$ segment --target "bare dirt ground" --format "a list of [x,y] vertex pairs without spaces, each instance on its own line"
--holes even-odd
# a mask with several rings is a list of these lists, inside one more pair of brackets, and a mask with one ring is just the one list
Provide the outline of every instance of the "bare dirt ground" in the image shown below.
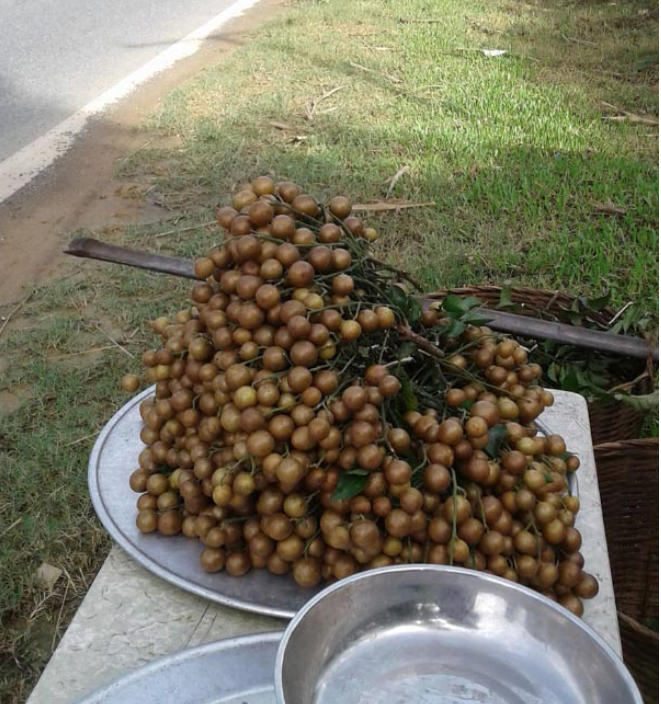
[[[92,122],[70,150],[26,187],[0,205],[0,314],[8,315],[35,284],[72,269],[77,263],[62,253],[72,232],[132,223],[156,222],[169,216],[159,205],[135,190],[134,184],[116,179],[115,174],[118,162],[140,149],[151,139],[149,133],[135,129],[157,106],[162,96],[219,61],[231,50],[249,41],[250,33],[277,13],[284,4],[282,0],[263,0],[242,16],[231,21],[217,34],[211,36],[199,52],[148,82],[104,116]],[[149,146],[160,146],[152,141]]]

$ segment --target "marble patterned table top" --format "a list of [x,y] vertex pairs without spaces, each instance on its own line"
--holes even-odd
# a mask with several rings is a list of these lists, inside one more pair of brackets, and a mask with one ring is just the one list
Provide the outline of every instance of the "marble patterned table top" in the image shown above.
[[[279,619],[243,612],[206,601],[169,584],[148,572],[115,546],[107,558],[28,701],[28,704],[71,704],[93,689],[129,671],[164,655],[215,640],[244,634],[284,629],[286,622]],[[565,438],[568,448],[581,458],[578,480],[581,506],[576,525],[583,535],[583,551],[587,569],[599,579],[600,592],[596,598],[585,603],[584,619],[621,657],[621,648],[611,576],[586,403],[580,395],[555,391],[555,405],[543,414],[544,424]]]

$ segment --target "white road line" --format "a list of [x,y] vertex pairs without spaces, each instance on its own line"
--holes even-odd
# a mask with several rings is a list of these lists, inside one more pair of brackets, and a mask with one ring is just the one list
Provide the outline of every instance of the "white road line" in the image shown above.
[[0,163],[0,204],[27,184],[44,169],[48,167],[69,149],[78,133],[83,130],[90,118],[97,116],[112,105],[128,95],[140,85],[177,62],[197,52],[206,38],[229,20],[240,15],[246,10],[259,2],[259,0],[239,0],[176,43],[168,48],[95,99],[37,139],[5,160]]

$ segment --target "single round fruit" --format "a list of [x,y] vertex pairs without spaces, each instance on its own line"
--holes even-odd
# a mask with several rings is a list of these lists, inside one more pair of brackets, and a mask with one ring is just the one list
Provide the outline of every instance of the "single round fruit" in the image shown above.
[[121,382],[121,390],[128,393],[132,393],[136,391],[139,387],[140,382],[138,377],[133,374],[127,374],[122,377]]

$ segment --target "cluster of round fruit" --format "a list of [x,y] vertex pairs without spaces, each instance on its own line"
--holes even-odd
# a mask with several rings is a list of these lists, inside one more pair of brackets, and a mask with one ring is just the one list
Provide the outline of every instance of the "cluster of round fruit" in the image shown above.
[[[542,369],[528,362],[526,349],[486,328],[461,325],[461,333],[453,336],[442,311],[412,309],[398,284],[398,271],[373,259],[369,249],[377,233],[351,214],[350,200],[336,196],[325,208],[295,185],[260,177],[237,192],[232,208],[221,208],[217,221],[228,232],[224,242],[194,264],[201,281],[193,287],[191,307],[152,323],[162,345],[143,354],[147,379],[155,384],[155,395],[141,404],[143,449],[129,483],[139,495],[137,522],[140,531],[183,535],[202,541],[201,563],[204,570],[241,576],[252,568],[265,568],[276,575],[290,573],[302,587],[345,577],[361,569],[404,562],[464,565],[528,584],[580,615],[583,600],[597,594],[598,582],[583,570],[580,534],[574,526],[579,500],[568,493],[568,475],[580,465],[558,435],[538,436],[534,422],[554,397],[536,384]],[[127,377],[122,386],[135,391],[138,379]]]

